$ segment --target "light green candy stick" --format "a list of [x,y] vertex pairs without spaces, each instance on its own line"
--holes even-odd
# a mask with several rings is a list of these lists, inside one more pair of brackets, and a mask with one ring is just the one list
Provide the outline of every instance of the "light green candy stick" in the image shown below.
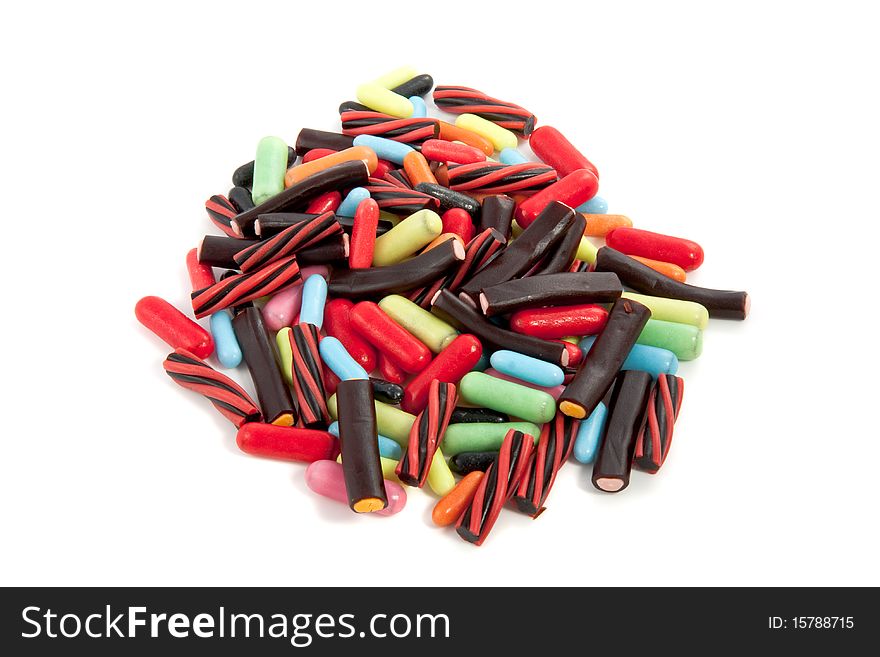
[[709,317],[708,310],[701,304],[689,301],[650,296],[625,291],[622,296],[641,303],[650,309],[652,319],[693,325],[700,329],[704,329],[708,323]]
[[703,333],[697,326],[660,320],[650,319],[637,340],[637,343],[666,349],[674,353],[679,360],[683,361],[694,360],[701,354]]
[[293,357],[290,339],[291,327],[284,327],[276,333],[276,339],[278,362],[279,366],[284,378],[288,385],[293,385],[292,370]]
[[481,372],[470,372],[463,377],[459,384],[459,392],[464,400],[476,405],[511,415],[536,424],[540,424],[551,421],[556,413],[556,403],[553,397],[546,392],[494,377]]
[[432,491],[439,496],[444,496],[452,490],[456,484],[455,477],[449,468],[446,460],[439,447],[437,448],[427,475],[427,482]]
[[580,241],[576,254],[576,259],[590,264],[594,264],[596,260],[598,249],[587,236],[583,236]]
[[377,266],[385,266],[394,264],[402,261],[415,253],[434,239],[442,232],[442,221],[439,215],[431,210],[425,209],[417,212],[403,220],[386,233],[376,239],[375,244],[372,265]]
[[[403,449],[407,449],[409,441],[409,434],[413,423],[416,419],[414,415],[405,412],[398,408],[375,400],[377,424],[378,433],[390,438],[399,444]],[[336,395],[334,394],[328,400],[328,409],[332,419],[338,419]]]
[[252,196],[253,202],[258,205],[284,190],[284,180],[287,169],[288,148],[285,142],[277,137],[270,136],[262,138],[258,145],[254,165]]
[[453,456],[459,453],[468,452],[494,451],[499,450],[508,431],[513,430],[534,436],[536,443],[540,435],[540,428],[529,422],[508,422],[504,423],[485,422],[481,423],[462,423],[450,424],[445,433],[441,446],[447,456]]
[[423,342],[433,353],[438,353],[450,343],[458,334],[457,330],[433,314],[403,296],[397,295],[389,295],[380,300],[378,306],[397,323]]

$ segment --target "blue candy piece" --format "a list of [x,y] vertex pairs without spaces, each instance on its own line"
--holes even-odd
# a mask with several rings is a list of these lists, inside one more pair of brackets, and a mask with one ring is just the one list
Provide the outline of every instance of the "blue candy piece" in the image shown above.
[[318,274],[313,274],[307,278],[303,285],[299,323],[306,323],[314,325],[319,329],[322,328],[324,312],[324,308],[327,296],[328,286],[326,281],[322,275]]
[[370,197],[370,193],[363,187],[354,187],[348,194],[337,209],[336,214],[340,216],[350,217],[354,216],[358,206],[362,201]]
[[379,158],[387,160],[402,165],[405,157],[408,153],[413,152],[414,149],[407,145],[396,141],[371,135],[359,135],[354,138],[353,143],[356,146],[364,146],[372,149]]
[[359,379],[369,379],[368,374],[361,365],[354,360],[347,351],[342,343],[336,338],[329,336],[321,339],[319,343],[319,353],[322,360],[327,366],[340,380]]
[[601,401],[588,418],[580,422],[573,449],[574,458],[582,463],[588,464],[594,461],[597,452],[607,416],[607,408]]
[[502,373],[530,383],[544,387],[552,387],[563,384],[564,379],[564,371],[556,365],[511,350],[498,350],[491,355],[490,362],[493,368]]
[[575,208],[575,211],[588,214],[606,214],[608,209],[608,203],[603,197],[596,196]]
[[501,150],[499,154],[499,161],[506,165],[511,165],[525,163],[529,160],[520,152],[516,149],[508,147]]
[[216,354],[221,365],[225,368],[236,368],[242,361],[242,352],[232,326],[231,316],[225,309],[210,316],[210,330],[214,341]]
[[[678,371],[679,362],[675,354],[668,350],[652,346],[636,344],[632,348],[622,366],[620,370],[637,370],[649,372],[655,378],[661,373],[673,375]],[[595,340],[594,335],[583,339],[578,345],[585,356],[592,347]]]
[[[398,443],[393,440],[378,433],[378,443],[380,456],[396,460],[400,460],[402,453],[402,449]],[[337,437],[339,436],[339,422],[333,422],[328,428],[328,432]]]
[[410,96],[409,99],[413,106],[414,110],[410,118],[420,118],[427,117],[427,107],[422,97],[418,96]]

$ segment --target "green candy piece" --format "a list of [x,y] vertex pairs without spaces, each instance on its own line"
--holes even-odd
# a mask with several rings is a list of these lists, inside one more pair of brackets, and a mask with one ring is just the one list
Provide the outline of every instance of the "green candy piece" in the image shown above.
[[438,353],[450,343],[458,335],[458,331],[435,315],[406,298],[399,295],[389,295],[379,301],[380,308],[396,322],[424,343],[433,353]]
[[442,233],[442,221],[439,215],[431,210],[423,209],[411,215],[396,225],[386,233],[376,239],[372,263],[374,267],[391,265],[400,262],[413,255]]
[[598,249],[587,236],[583,236],[580,241],[576,254],[576,259],[593,265],[596,261]]
[[253,201],[257,206],[284,190],[284,180],[287,169],[288,148],[286,143],[281,138],[269,136],[261,139],[258,145],[254,165],[252,192]]
[[644,295],[625,291],[622,296],[640,303],[648,307],[652,314],[652,319],[693,325],[700,329],[704,329],[708,325],[709,315],[708,310],[702,305],[695,302]]
[[515,422],[497,423],[489,422],[487,423],[462,423],[450,424],[445,433],[441,446],[445,455],[449,457],[464,452],[482,452],[499,450],[508,431],[513,430],[532,435],[537,443],[540,433],[540,428],[529,422]]
[[500,379],[481,372],[470,372],[463,377],[459,385],[459,391],[463,399],[475,405],[488,408],[538,424],[548,422],[553,419],[556,413],[556,402],[552,396],[545,392]]
[[449,493],[456,485],[456,480],[448,465],[443,453],[439,448],[437,448],[427,475],[427,484],[435,494],[442,497]]
[[680,361],[694,360],[701,354],[703,333],[700,329],[692,325],[653,319],[649,319],[645,327],[637,340],[638,344],[662,348],[673,352]]
[[293,359],[293,355],[290,340],[290,334],[292,330],[290,327],[285,327],[276,333],[277,357],[279,366],[284,378],[288,385],[293,385],[292,371]]
[[[410,430],[416,417],[396,407],[375,400],[377,424],[378,433],[392,439],[404,449],[408,449]],[[334,394],[327,401],[329,413],[333,419],[338,419],[336,395]]]

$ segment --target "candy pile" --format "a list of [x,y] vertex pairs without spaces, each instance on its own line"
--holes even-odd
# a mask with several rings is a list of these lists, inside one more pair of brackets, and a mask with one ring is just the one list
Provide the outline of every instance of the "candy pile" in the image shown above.
[[[606,214],[607,204],[598,196],[599,172],[556,128],[536,125],[536,117],[522,107],[462,86],[433,86],[432,78],[404,67],[358,88],[357,101],[340,105],[342,133],[302,129],[293,148],[275,136],[260,140],[254,161],[237,168],[228,196],[212,196],[206,204],[208,216],[225,235],[209,235],[187,257],[195,318],[209,317],[210,333],[159,297],[145,297],[135,306],[138,319],[174,349],[163,365],[173,381],[205,396],[238,428],[237,443],[248,454],[310,463],[305,478],[314,492],[348,504],[355,512],[391,515],[405,507],[407,487],[428,487],[441,498],[432,514],[436,525],[454,525],[462,539],[481,545],[507,503],[533,518],[542,512],[557,473],[570,457],[592,465],[592,482],[599,491],[619,492],[628,486],[632,468],[656,474],[668,455],[684,389],[677,362],[698,358],[708,317],[745,319],[750,304],[746,292],[712,290],[685,284],[686,273],[702,265],[703,249],[692,241],[634,228],[627,216]],[[245,364],[256,390],[256,402],[234,381],[204,361],[213,354],[222,369]],[[458,115],[454,123],[428,117],[424,97],[432,91],[437,108]],[[528,161],[516,148],[524,138],[541,162]],[[605,238],[598,250],[590,238]]]

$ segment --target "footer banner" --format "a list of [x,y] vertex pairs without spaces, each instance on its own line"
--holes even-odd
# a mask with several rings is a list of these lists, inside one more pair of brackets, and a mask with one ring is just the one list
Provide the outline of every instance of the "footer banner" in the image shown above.
[[192,655],[194,649],[264,655],[345,655],[367,650],[402,649],[413,655],[468,654],[484,649],[515,655],[611,650],[624,655],[636,650],[699,650],[704,654],[740,649],[798,649],[813,652],[857,650],[880,632],[880,609],[873,589],[631,588],[412,588],[8,588],[0,591],[0,647],[5,655],[68,655],[75,650],[91,656],[143,654]]

